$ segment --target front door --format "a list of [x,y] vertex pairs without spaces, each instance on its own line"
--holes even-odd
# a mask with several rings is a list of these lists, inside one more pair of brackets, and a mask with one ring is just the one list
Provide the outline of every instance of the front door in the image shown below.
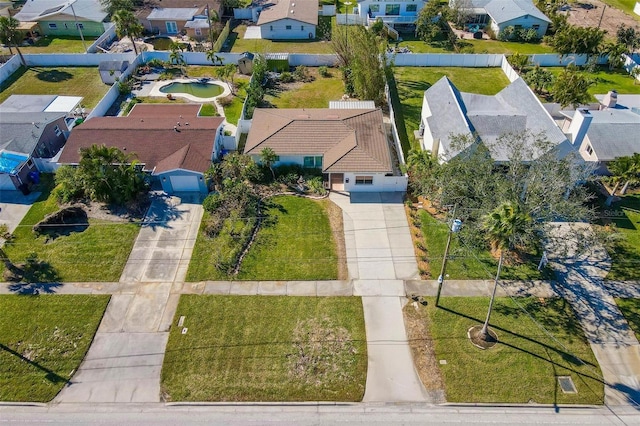
[[168,34],[175,34],[178,32],[177,25],[175,21],[166,21],[166,29]]
[[330,179],[331,189],[335,191],[343,191],[344,189],[344,174],[342,173],[333,173],[330,175]]

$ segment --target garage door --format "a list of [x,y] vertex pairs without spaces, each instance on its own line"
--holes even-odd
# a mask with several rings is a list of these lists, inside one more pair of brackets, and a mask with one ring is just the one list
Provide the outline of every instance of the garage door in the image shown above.
[[0,173],[0,190],[16,190],[16,188],[13,183],[9,175],[5,173]]
[[174,192],[185,192],[198,191],[200,190],[197,176],[170,176],[171,184]]

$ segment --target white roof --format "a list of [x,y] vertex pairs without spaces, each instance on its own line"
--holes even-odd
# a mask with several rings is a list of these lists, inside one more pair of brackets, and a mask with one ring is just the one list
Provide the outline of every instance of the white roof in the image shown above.
[[44,112],[61,112],[68,113],[74,110],[78,104],[82,101],[83,97],[71,96],[57,96],[55,100],[48,105]]

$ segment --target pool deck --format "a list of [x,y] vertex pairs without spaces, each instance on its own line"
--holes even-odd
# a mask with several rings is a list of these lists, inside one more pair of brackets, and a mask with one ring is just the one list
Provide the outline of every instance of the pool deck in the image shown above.
[[[218,80],[210,79],[207,83],[216,84],[224,88],[221,94],[214,97],[204,98],[197,97],[190,94],[182,93],[172,93],[173,97],[178,97],[186,99],[192,102],[203,103],[214,103],[219,113],[222,109],[215,100],[224,97],[231,95],[231,91],[227,83]],[[182,83],[196,83],[200,81],[200,78],[180,78],[182,79],[177,79],[157,81],[154,82],[148,95],[149,96],[165,97],[168,95],[160,91],[160,88],[175,82]]]

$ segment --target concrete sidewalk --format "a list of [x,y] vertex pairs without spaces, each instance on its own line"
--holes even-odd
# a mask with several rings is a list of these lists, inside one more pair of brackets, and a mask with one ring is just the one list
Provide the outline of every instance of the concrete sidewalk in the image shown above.
[[597,245],[586,246],[583,254],[576,249],[582,244],[582,233],[592,233],[590,225],[581,223],[561,223],[554,226],[553,235],[557,241],[563,241],[566,245],[562,247],[550,245],[547,249],[551,261],[559,280],[557,291],[570,303],[580,322],[593,351],[600,365],[605,383],[605,402],[609,405],[630,405],[640,408],[640,344],[616,304],[613,298],[606,290],[603,280],[610,266],[610,260],[603,246]]

